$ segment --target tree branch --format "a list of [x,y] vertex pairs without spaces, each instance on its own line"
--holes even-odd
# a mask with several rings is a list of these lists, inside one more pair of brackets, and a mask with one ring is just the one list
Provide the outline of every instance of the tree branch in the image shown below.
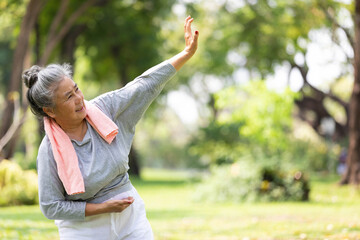
[[292,68],[297,68],[300,72],[302,76],[304,81],[304,85],[306,85],[310,87],[319,97],[323,98],[327,97],[338,103],[347,110],[348,108],[348,103],[336,96],[330,91],[328,92],[330,93],[326,93],[322,91],[321,91],[313,86],[307,81],[307,76],[306,78],[307,72],[307,70],[303,67],[302,67],[295,63],[290,63],[292,64]]
[[337,27],[343,30],[346,35],[349,42],[353,49],[355,45],[353,37],[352,37],[350,32],[349,29],[348,29],[340,24],[335,18],[335,17],[331,15],[327,9],[326,10],[324,6],[320,6],[320,7],[323,11],[328,19],[336,25],[336,27]]
[[53,39],[49,39],[49,41],[46,46],[45,49],[44,53],[40,61],[40,65],[44,65],[47,63],[50,56],[52,52],[55,47],[64,37],[68,32],[78,18],[90,7],[95,4],[97,0],[88,0],[83,3],[69,18]]
[[[321,119],[328,117],[330,117],[335,121],[336,127],[333,137],[336,138],[340,138],[344,137],[347,131],[348,125],[348,120],[345,125],[341,124],[334,119],[326,109],[323,105],[323,100],[327,97],[331,99],[341,105],[345,109],[347,120],[349,119],[349,107],[348,103],[344,101],[337,96],[336,96],[330,91],[327,93],[321,91],[310,84],[307,80],[307,75],[308,71],[306,66],[300,66],[294,62],[291,63],[291,68],[298,68],[303,78],[304,84],[310,87],[313,91],[314,96],[306,96],[302,88],[301,90],[303,97],[303,99],[294,101],[299,108],[300,111],[299,118],[307,122],[314,130],[318,132],[318,134],[322,136],[322,134],[317,130],[321,123]],[[316,115],[316,120],[314,121],[307,119],[305,114],[306,110],[312,110]]]
[[10,141],[16,132],[19,127],[23,124],[26,118],[26,113],[22,114],[22,116],[20,116],[21,114],[21,110],[19,100],[19,93],[17,92],[12,92],[10,93],[9,94],[9,98],[13,100],[14,104],[14,112],[13,121],[9,129],[8,130],[0,140],[0,161],[2,153],[1,155],[2,150],[6,144]]
[[61,5],[55,17],[52,22],[50,29],[48,40],[48,42],[52,41],[53,38],[55,38],[56,32],[59,26],[62,21],[68,6],[69,2],[69,0],[63,0],[62,2],[61,0]]

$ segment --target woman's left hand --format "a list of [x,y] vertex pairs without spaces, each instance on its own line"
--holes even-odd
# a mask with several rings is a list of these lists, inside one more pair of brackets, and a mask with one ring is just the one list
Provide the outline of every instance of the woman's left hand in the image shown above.
[[184,33],[185,43],[185,47],[184,51],[191,56],[194,55],[197,49],[198,43],[198,39],[199,33],[197,30],[193,36],[191,29],[191,23],[192,23],[194,19],[189,16],[185,19],[184,29],[185,35]]
[[169,61],[174,67],[177,71],[181,69],[184,64],[194,55],[196,51],[198,46],[198,41],[199,33],[197,30],[193,35],[191,29],[191,24],[193,21],[193,17],[192,19],[189,15],[185,20],[184,28],[185,36],[184,34],[185,40],[185,49],[181,52],[173,57],[169,59]]

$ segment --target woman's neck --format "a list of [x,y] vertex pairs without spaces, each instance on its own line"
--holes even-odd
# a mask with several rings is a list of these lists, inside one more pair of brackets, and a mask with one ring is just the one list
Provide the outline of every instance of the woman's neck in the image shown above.
[[80,124],[74,125],[69,125],[59,124],[64,131],[69,137],[71,139],[79,141],[82,141],[87,131],[87,126],[85,118]]

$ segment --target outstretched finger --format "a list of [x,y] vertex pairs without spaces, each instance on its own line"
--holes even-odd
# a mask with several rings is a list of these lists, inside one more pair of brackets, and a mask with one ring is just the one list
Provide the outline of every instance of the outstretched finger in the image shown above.
[[191,37],[192,33],[191,28],[191,23],[192,23],[194,19],[192,18],[190,18],[187,22],[185,32],[188,33]]
[[192,18],[191,17],[190,15],[185,19],[184,28],[185,29],[186,29],[188,20]]

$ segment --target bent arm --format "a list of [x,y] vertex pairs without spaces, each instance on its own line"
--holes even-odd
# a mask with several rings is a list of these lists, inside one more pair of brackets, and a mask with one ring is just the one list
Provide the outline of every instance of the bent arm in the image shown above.
[[85,216],[89,216],[106,213],[116,212],[120,212],[122,211],[135,201],[132,197],[128,197],[121,200],[113,200],[107,201],[103,203],[93,204],[95,203],[87,203],[86,205],[85,212]]

